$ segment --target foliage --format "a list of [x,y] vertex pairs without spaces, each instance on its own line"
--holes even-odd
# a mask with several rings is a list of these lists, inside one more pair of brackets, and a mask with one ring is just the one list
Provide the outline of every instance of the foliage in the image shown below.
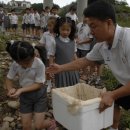
[[103,72],[102,76],[103,74],[103,81],[104,85],[107,89],[108,90],[112,90],[116,88],[119,83],[115,78],[112,73],[110,69],[106,67],[104,67]]
[[33,5],[32,3],[32,8],[39,10],[37,11],[40,12],[43,10],[43,3],[34,3]]

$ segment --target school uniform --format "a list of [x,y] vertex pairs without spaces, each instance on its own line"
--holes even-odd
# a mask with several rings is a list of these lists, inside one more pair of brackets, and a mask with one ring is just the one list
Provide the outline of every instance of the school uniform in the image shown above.
[[[56,43],[53,47],[55,48],[52,49],[54,53],[55,59],[55,63],[62,65],[63,64],[68,63],[74,60],[74,55],[76,52],[75,42],[71,40],[68,38],[64,38],[60,36],[60,37],[55,38]],[[68,71],[66,72],[61,72],[57,74],[55,74],[55,86],[59,88],[60,87],[65,87],[74,85],[78,83],[79,81],[79,75],[78,71]]]
[[40,17],[39,13],[35,13],[34,15],[35,21],[35,27],[38,29],[40,29]]
[[[108,45],[107,42],[96,43],[94,47],[91,52],[87,54],[86,58],[92,61],[97,61],[104,60],[105,64],[107,64],[111,70],[113,74],[122,86],[128,84],[126,83],[130,82],[130,47],[130,35],[129,37],[130,32],[130,28],[124,28],[117,25],[116,28],[114,37],[111,49]],[[130,102],[129,104],[130,98],[130,96],[127,96],[127,97],[120,98],[116,101],[118,105],[120,105],[126,109],[129,109],[130,107]],[[125,100],[123,99],[125,98]]]
[[66,17],[69,17],[70,18],[76,22],[78,22],[78,18],[76,14],[74,13],[75,14],[71,14],[69,11],[66,15]]
[[[41,60],[40,59],[35,57],[32,66],[30,68],[26,68],[26,69],[21,67],[20,65],[15,62],[13,62],[8,73],[7,78],[11,79],[12,80],[17,76],[19,77],[19,81],[20,87],[26,87],[35,83],[40,83],[44,84],[45,80],[45,67]],[[23,93],[20,96],[20,112],[23,113],[39,112],[43,112],[47,110],[47,100],[46,87],[44,86],[40,89],[35,91]]]
[[[81,41],[81,42],[86,40],[87,39],[92,39],[93,37],[90,33],[90,29],[88,25],[83,23],[84,22],[79,22],[81,23],[77,24],[77,36],[79,41]],[[86,56],[86,55],[90,50],[90,44],[92,43],[86,43],[82,44],[77,44],[77,53],[78,57],[82,57]]]
[[31,15],[26,13],[24,16],[24,21],[26,28],[30,28],[31,16]]
[[48,31],[46,33],[45,31],[41,38],[39,42],[42,44],[44,44],[47,51],[47,59],[48,57],[48,60],[50,55],[54,55],[54,50],[53,49],[55,45],[55,39],[53,35]]
[[35,28],[35,20],[34,13],[31,13],[30,16],[30,26],[31,28]]
[[11,15],[10,17],[10,21],[12,29],[17,29],[18,25],[18,16],[16,15]]

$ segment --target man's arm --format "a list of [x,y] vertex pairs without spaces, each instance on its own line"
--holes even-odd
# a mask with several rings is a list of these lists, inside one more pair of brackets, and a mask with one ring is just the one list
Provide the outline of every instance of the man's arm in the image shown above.
[[85,56],[84,58],[80,58],[76,60],[75,60],[72,62],[65,64],[61,65],[55,64],[51,65],[47,70],[48,73],[58,73],[64,71],[70,71],[77,70],[87,67],[85,66],[96,64],[94,62],[87,59],[86,58]]

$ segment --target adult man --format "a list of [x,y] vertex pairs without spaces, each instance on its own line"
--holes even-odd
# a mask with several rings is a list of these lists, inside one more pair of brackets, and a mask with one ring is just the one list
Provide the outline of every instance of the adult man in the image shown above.
[[94,63],[94,61],[103,60],[104,60],[107,65],[109,66],[117,80],[122,84],[119,88],[113,91],[102,94],[102,100],[100,106],[100,111],[102,111],[108,107],[111,106],[114,101],[116,105],[114,115],[114,122],[112,126],[109,130],[118,130],[118,126],[120,117],[120,111],[119,106],[121,106],[126,109],[130,109],[130,96],[127,95],[130,95],[130,52],[129,54],[130,48],[130,43],[129,45],[130,39],[129,35],[130,33],[130,28],[123,28],[117,25],[116,24],[115,12],[112,6],[108,3],[104,1],[98,1],[88,6],[88,8],[84,10],[84,15],[87,19],[87,22],[91,30],[92,35],[95,37],[98,43],[96,44],[90,53],[88,53],[86,57],[82,58],[68,64],[62,65],[58,65],[56,64],[49,68],[48,72],[58,73],[57,72],[74,70],[82,68],[86,66],[86,65],[90,65]]

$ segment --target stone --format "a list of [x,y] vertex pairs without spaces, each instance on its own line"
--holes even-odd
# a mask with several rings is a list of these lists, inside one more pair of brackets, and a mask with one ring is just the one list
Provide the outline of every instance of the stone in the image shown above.
[[7,116],[2,120],[6,122],[10,122],[14,121],[14,118]]
[[8,104],[9,107],[14,109],[18,109],[19,105],[19,102],[17,101],[9,101]]
[[9,123],[10,122],[4,122],[0,130],[10,130]]
[[13,128],[15,128],[16,123],[14,122],[12,122],[11,124],[10,122],[10,126]]

